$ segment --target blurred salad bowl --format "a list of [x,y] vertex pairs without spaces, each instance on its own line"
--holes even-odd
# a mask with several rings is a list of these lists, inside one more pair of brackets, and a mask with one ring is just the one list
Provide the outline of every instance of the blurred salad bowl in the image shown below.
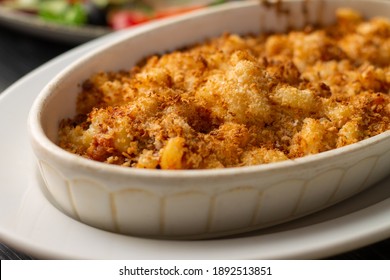
[[79,26],[104,26],[116,30],[130,27],[157,19],[168,17],[207,7],[211,5],[220,4],[227,1],[188,1],[184,0],[174,1],[131,0],[78,0],[76,1],[62,0],[49,1],[45,0],[1,0],[0,5],[10,9],[30,15],[34,15],[43,21],[55,23],[62,25]]

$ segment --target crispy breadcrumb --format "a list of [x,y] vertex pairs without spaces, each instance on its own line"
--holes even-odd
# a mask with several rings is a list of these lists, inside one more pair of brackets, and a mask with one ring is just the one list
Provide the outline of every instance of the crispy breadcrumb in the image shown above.
[[98,73],[83,83],[77,104],[78,117],[61,121],[59,132],[59,144],[62,148],[90,159],[128,167],[158,169],[201,169],[231,167],[261,164],[292,159],[333,149],[354,143],[381,133],[390,129],[390,21],[383,18],[374,18],[365,22],[357,12],[347,9],[338,9],[337,14],[337,24],[324,28],[308,28],[283,34],[241,36],[236,34],[226,34],[183,50],[147,58],[143,63],[126,71]]

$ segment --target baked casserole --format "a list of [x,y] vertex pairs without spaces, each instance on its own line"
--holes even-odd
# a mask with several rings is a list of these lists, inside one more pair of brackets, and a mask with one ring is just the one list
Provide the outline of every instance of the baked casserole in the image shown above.
[[92,160],[130,167],[154,169],[206,169],[255,165],[293,159],[342,147],[379,134],[390,129],[390,20],[376,17],[366,22],[354,9],[337,9],[337,21],[334,25],[322,28],[307,26],[304,30],[258,35],[241,35],[228,33],[187,48],[160,55],[150,56],[131,69],[115,72],[100,72],[91,77],[82,84],[77,103],[78,116],[61,121],[59,132],[59,145],[66,150]]

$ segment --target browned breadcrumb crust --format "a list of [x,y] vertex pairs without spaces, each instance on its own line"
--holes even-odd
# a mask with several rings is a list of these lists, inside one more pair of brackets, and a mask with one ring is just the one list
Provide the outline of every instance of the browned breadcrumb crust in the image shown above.
[[272,34],[256,36],[243,36],[227,34],[181,51],[150,57],[142,64],[130,70],[113,73],[98,73],[83,83],[77,104],[79,114],[75,119],[62,121],[59,131],[59,145],[69,151],[97,161],[132,167],[158,169],[199,169],[246,166],[292,159],[341,147],[373,136],[390,129],[390,21],[383,18],[375,18],[365,22],[358,13],[349,9],[338,9],[336,24],[322,29],[308,28],[283,34]]

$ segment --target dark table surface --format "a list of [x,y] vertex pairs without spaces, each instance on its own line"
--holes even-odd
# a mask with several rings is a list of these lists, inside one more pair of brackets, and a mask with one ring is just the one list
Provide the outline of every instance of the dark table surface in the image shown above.
[[[0,93],[13,83],[37,67],[62,53],[72,49],[75,45],[54,42],[34,37],[14,31],[4,27],[0,27]],[[342,260],[348,259],[353,260],[361,259],[365,260],[380,259],[390,259],[390,237],[389,239],[346,253],[332,257],[331,259]],[[0,259],[30,259],[35,256],[26,255],[22,252],[15,251],[6,244],[0,242]]]

